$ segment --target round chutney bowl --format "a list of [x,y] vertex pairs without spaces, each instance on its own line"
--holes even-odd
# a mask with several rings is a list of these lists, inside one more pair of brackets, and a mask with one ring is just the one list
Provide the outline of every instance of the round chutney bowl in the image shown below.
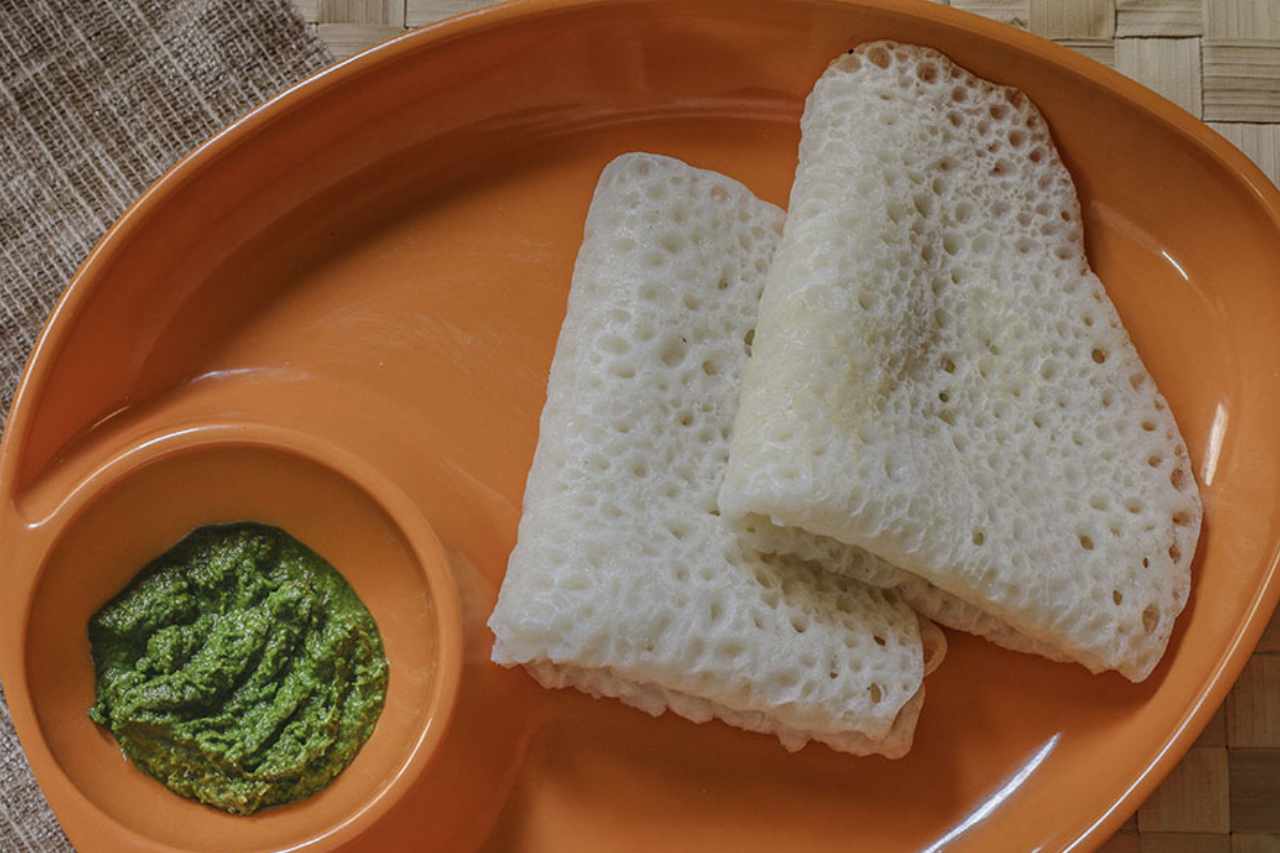
[[[25,559],[40,566],[17,620],[23,635],[19,672],[26,688],[9,691],[15,717],[35,720],[23,744],[46,769],[40,782],[78,800],[82,811],[96,813],[100,849],[233,851],[333,849],[365,831],[419,779],[447,729],[457,694],[462,644],[457,591],[443,550],[428,524],[403,494],[355,456],[301,433],[253,424],[224,424],[175,429],[135,444],[104,464],[71,493],[59,514],[66,521],[29,542]],[[296,802],[239,817],[176,795],[126,760],[110,733],[86,716],[96,691],[86,627],[90,618],[144,566],[199,526],[240,521],[259,522],[284,529],[336,567],[371,612],[381,635],[390,670],[385,704],[372,734],[349,765],[325,789]]]

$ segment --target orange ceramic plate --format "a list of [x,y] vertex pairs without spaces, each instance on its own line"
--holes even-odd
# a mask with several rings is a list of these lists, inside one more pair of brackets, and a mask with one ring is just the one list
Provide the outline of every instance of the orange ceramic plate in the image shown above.
[[[420,31],[332,70],[261,109],[180,164],[129,212],[86,262],[42,339],[24,380],[2,451],[0,664],[17,726],[41,782],[73,840],[84,849],[219,849],[349,845],[351,849],[635,850],[1024,849],[1096,844],[1109,835],[1182,755],[1235,678],[1277,600],[1280,386],[1280,197],[1240,154],[1187,114],[1112,72],[1039,39],[943,8],[887,2],[587,2],[517,3]],[[1203,486],[1206,516],[1190,600],[1162,666],[1144,685],[1006,652],[961,635],[933,678],[914,749],[906,760],[856,759],[814,746],[790,756],[765,736],[643,714],[572,692],[540,692],[524,674],[490,666],[484,622],[512,544],[546,379],[588,199],[602,164],[628,149],[666,153],[740,178],[767,200],[784,204],[793,173],[802,98],[829,59],[855,42],[883,36],[935,46],[983,76],[1024,88],[1046,113],[1082,196],[1089,255],[1177,415]],[[83,620],[140,562],[196,523],[240,515],[267,517],[292,528],[345,571],[384,627],[394,675],[385,723],[331,793],[244,820],[180,801],[129,767],[83,714],[93,692]]]

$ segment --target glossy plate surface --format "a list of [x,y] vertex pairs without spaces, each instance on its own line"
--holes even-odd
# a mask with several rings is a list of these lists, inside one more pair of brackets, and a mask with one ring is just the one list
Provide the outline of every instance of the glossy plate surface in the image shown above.
[[[90,704],[89,667],[44,653],[60,628],[87,652],[82,614],[44,602],[73,571],[57,550],[97,507],[94,483],[130,455],[210,428],[302,436],[357,466],[402,533],[428,521],[450,554],[452,590],[430,589],[455,607],[458,688],[412,783],[357,834],[316,838],[312,827],[259,840],[258,847],[345,842],[347,849],[621,850],[1032,849],[1096,844],[1107,837],[1178,760],[1223,697],[1277,600],[1280,386],[1280,198],[1256,169],[1198,121],[1114,73],[1036,38],[937,6],[883,2],[515,3],[418,32],[332,70],[257,112],[183,162],[128,213],[85,264],[45,334],[24,380],[0,457],[0,552],[7,590],[0,604],[0,673],[35,771],[73,840],[87,851],[147,836],[152,849],[207,849],[214,839],[160,837],[103,800],[113,781],[130,774],[100,736],[93,761],[70,762],[47,721],[91,727],[72,707]],[[738,177],[765,199],[785,205],[796,154],[801,100],[830,58],[856,42],[882,36],[934,46],[984,77],[1023,88],[1045,112],[1082,197],[1088,254],[1177,416],[1202,485],[1206,514],[1190,600],[1160,669],[1143,685],[1010,653],[953,633],[951,655],[930,683],[914,751],[903,761],[850,758],[816,746],[790,756],[769,738],[637,712],[570,692],[541,692],[522,674],[489,666],[484,621],[514,539],[523,484],[587,203],[600,167],[624,150],[654,150]],[[141,512],[96,530],[105,546],[154,538],[165,513]],[[137,787],[156,823],[180,819],[169,793]],[[325,509],[304,476],[278,498],[318,514]],[[234,489],[204,480],[218,512],[236,512]],[[205,500],[174,484],[167,501]],[[368,577],[337,562],[359,590]],[[372,521],[354,541],[375,542]],[[47,686],[65,664],[66,685]]]

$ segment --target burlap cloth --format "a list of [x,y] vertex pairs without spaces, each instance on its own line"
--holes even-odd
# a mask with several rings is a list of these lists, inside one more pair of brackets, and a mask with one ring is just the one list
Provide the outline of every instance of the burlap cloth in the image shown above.
[[[323,45],[305,30],[286,0],[0,0],[0,411],[6,415],[25,359],[59,294],[95,241],[137,195],[180,157],[256,105],[332,62]],[[71,848],[33,780],[13,730],[0,687],[0,852],[63,851]]]

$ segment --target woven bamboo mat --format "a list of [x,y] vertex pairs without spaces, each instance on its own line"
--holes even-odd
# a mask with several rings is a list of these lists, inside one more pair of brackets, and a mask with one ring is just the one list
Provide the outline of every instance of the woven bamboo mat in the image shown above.
[[[1251,157],[1273,181],[1280,183],[1280,0],[950,0],[950,4],[1054,39],[1143,83],[1202,119]],[[1229,698],[1180,765],[1104,850],[1108,853],[1280,853],[1280,614],[1276,615]],[[488,0],[291,0],[337,58],[345,58],[409,29],[489,4]]]

